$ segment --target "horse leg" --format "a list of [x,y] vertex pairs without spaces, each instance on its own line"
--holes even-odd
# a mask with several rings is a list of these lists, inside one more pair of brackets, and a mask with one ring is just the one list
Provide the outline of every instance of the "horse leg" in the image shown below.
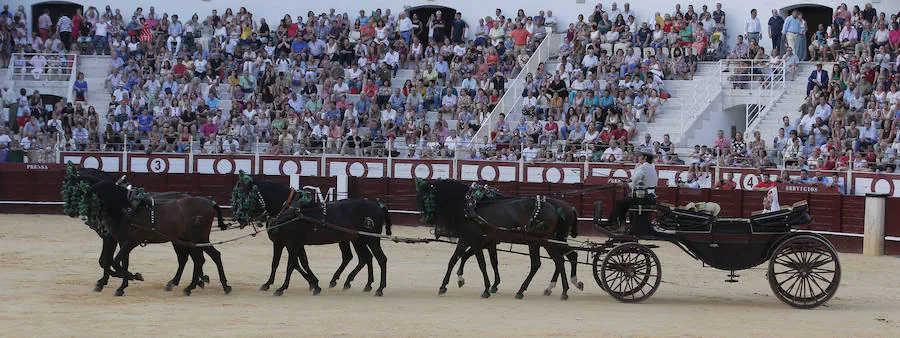
[[[281,296],[285,290],[289,287],[291,274],[297,264],[297,259],[294,251],[289,247],[287,251],[289,256],[285,278],[283,285],[274,292],[272,296]],[[280,249],[276,256],[280,258]],[[274,276],[274,270],[273,273]]]
[[184,268],[188,259],[190,249],[189,248],[176,245],[173,242],[173,247],[177,257],[178,263],[178,268],[175,275],[172,280],[167,283],[165,290],[167,291],[171,291],[175,285],[176,287],[180,282]]
[[333,288],[337,285],[337,281],[342,273],[353,257],[349,242],[340,242],[339,245],[342,255],[342,261],[340,265],[334,274],[329,284],[329,288]]
[[462,243],[458,243],[457,246],[448,263],[448,267],[441,285],[439,289],[439,295],[444,295],[447,291],[446,285],[449,283],[450,276],[453,269],[460,257],[464,255],[465,251],[468,247]]
[[571,276],[570,280],[571,284],[580,290],[584,290],[584,283],[578,280],[577,275],[578,251],[573,250],[568,253],[564,256],[569,260],[571,267]]
[[260,288],[261,291],[269,290],[270,287],[274,282],[277,267],[280,263],[280,261],[284,246],[273,242],[273,255],[271,263],[271,270],[270,275],[268,279]]
[[202,249],[198,248],[190,248],[189,251],[193,264],[193,274],[191,282],[183,291],[185,296],[190,296],[191,292],[202,282],[202,269],[205,259]]
[[482,273],[484,282],[484,290],[481,296],[483,298],[489,298],[491,294],[490,291],[490,287],[491,285],[489,277],[487,273],[486,264],[484,257],[483,249],[478,248],[476,254],[477,261],[480,269]]
[[[121,265],[123,273],[127,274],[129,262],[129,257],[130,253],[137,245],[130,244],[128,245],[121,245],[120,251],[115,260],[121,262]],[[122,278],[122,283],[116,291],[114,295],[117,296],[124,296],[124,290],[128,285],[129,279],[126,274],[126,277]]]
[[105,285],[107,285],[109,277],[111,274],[111,263],[113,254],[117,245],[115,241],[110,238],[104,237],[102,239],[102,248],[98,263],[103,271],[101,279],[97,280],[94,288],[94,292],[101,292]]
[[469,247],[462,256],[459,262],[459,266],[457,272],[458,283],[458,287],[463,287],[465,283],[465,280],[463,276],[464,272],[464,267],[468,259],[472,257],[475,253],[474,248]]
[[547,251],[550,256],[553,260],[557,271],[556,272],[561,278],[562,289],[562,293],[560,297],[561,300],[568,300],[568,294],[567,294],[569,287],[567,277],[565,273],[565,262],[562,254],[559,249],[555,248],[548,248]]
[[524,291],[526,290],[534,276],[540,267],[541,266],[540,247],[534,244],[529,244],[529,256],[531,260],[531,268],[525,280],[518,291],[515,296],[518,299],[522,299],[524,296]]
[[296,248],[296,255],[302,267],[309,275],[312,280],[311,282],[313,285],[313,295],[319,295],[321,289],[318,284],[318,280],[310,268],[308,262],[308,258],[304,246],[300,245]]
[[379,297],[383,295],[383,290],[386,286],[386,267],[387,259],[380,245],[380,239],[376,238],[370,238],[368,246],[371,250],[372,254],[377,261],[379,265],[381,274],[381,278],[379,288],[375,291],[375,296]]
[[[359,241],[353,241],[352,244],[357,253],[358,262],[357,264],[347,277],[343,286],[343,290],[351,289],[351,283],[355,278],[356,276],[361,270],[364,265],[371,264],[372,256],[369,250],[365,244]],[[371,289],[365,290],[367,293]]]
[[491,287],[490,292],[495,294],[498,290],[498,286],[500,282],[500,277],[498,263],[497,244],[487,245],[487,249],[493,269],[494,273],[494,282]]
[[225,293],[229,294],[233,288],[227,284],[227,279],[224,272],[224,268],[221,259],[221,254],[218,250],[211,246],[207,246],[202,248],[202,249],[213,261],[216,264],[221,284]]

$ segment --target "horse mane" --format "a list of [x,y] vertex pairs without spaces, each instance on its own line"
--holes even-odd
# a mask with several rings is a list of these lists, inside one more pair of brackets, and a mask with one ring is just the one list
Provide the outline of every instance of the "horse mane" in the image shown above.
[[466,208],[465,203],[466,195],[469,190],[469,185],[453,179],[444,179],[430,182],[427,187],[419,190],[417,199],[421,200],[425,198],[424,194],[431,194],[434,201],[435,215],[434,224],[441,228],[448,229],[452,229],[462,224],[465,220]]
[[266,201],[267,212],[271,213],[277,213],[289,195],[291,188],[283,184],[268,180],[259,178],[252,178],[253,182]]

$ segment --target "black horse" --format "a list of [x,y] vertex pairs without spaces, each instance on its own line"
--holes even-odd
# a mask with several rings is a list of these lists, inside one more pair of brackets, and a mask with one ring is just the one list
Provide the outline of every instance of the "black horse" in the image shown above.
[[[290,257],[284,284],[274,293],[279,296],[288,288],[292,269],[291,265],[299,271],[298,262],[309,275],[316,290],[318,281],[309,267],[304,245],[315,245],[351,242],[361,258],[358,264],[348,276],[345,288],[349,287],[350,283],[366,262],[371,262],[373,256],[378,262],[381,272],[381,280],[374,296],[382,296],[386,283],[386,267],[387,259],[381,247],[380,238],[359,233],[366,232],[379,235],[382,231],[391,236],[391,222],[389,213],[386,207],[376,202],[367,200],[344,200],[327,203],[316,202],[304,195],[277,217],[274,223],[282,227],[277,232],[288,232],[293,242],[287,245]],[[373,277],[370,268],[369,282],[363,291],[370,291]]]
[[[528,246],[531,260],[531,270],[517,293],[515,298],[524,298],[524,293],[541,264],[539,248],[543,246],[555,263],[556,274],[562,277],[563,291],[560,299],[568,299],[568,281],[565,274],[564,259],[565,245],[547,240],[563,241],[568,235],[577,236],[576,226],[577,218],[571,210],[562,210],[555,205],[563,205],[545,197],[523,198],[504,195],[498,192],[473,192],[472,187],[456,180],[448,180],[429,182],[417,180],[417,203],[420,209],[425,215],[424,220],[436,226],[438,231],[444,233],[448,232],[459,238],[458,246],[451,258],[439,293],[444,293],[452,270],[459,258],[464,257],[469,249],[473,250],[484,278],[485,287],[482,297],[486,298],[490,296],[491,285],[487,273],[482,251],[501,242],[523,244]],[[565,212],[570,212],[568,217],[564,218]]]
[[[119,244],[121,248],[115,259],[124,271],[128,270],[130,252],[139,245],[150,243],[159,243],[172,242],[179,257],[179,270],[174,279],[167,286],[168,290],[180,280],[181,272],[186,261],[185,253],[193,259],[194,270],[191,282],[184,290],[184,295],[190,295],[193,289],[202,283],[202,267],[205,261],[204,252],[217,264],[220,281],[226,294],[231,291],[224,273],[220,252],[210,245],[209,237],[213,220],[218,219],[219,228],[223,230],[228,228],[223,221],[220,208],[214,201],[201,197],[189,196],[179,197],[166,200],[158,200],[147,197],[132,211],[127,189],[112,182],[100,182],[91,186],[86,193],[90,196],[95,196],[100,210],[97,214],[105,228]],[[129,278],[123,278],[122,284],[116,291],[115,296],[124,295],[124,290],[128,285]]]
[[[233,218],[243,226],[255,223],[268,224],[286,209],[291,203],[290,199],[299,198],[301,194],[293,191],[290,187],[263,179],[255,179],[241,172],[237,183],[232,194],[232,209],[235,213]],[[280,230],[290,226],[286,225],[268,231],[267,234],[273,245],[273,254],[270,275],[266,282],[259,289],[267,291],[274,282],[276,271],[280,263],[281,256],[284,249],[296,241],[290,229]],[[335,287],[340,276],[353,257],[350,241],[338,242],[342,256],[342,261],[329,283],[330,288]],[[364,290],[369,291],[374,280],[371,254],[366,250],[360,252],[357,247],[357,253],[359,257],[359,265],[366,265],[368,269],[368,282]],[[298,272],[309,282],[309,288],[317,295],[321,290],[313,280],[311,275],[302,269],[300,264],[288,264],[297,268]],[[345,290],[351,287],[352,277],[348,277],[343,286]],[[294,253],[298,254],[306,254],[302,247]]]

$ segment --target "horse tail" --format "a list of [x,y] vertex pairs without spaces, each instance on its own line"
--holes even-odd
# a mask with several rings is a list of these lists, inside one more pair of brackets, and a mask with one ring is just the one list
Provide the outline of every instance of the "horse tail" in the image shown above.
[[220,207],[215,201],[211,201],[212,206],[216,212],[218,220],[218,225],[221,230],[225,230],[227,229],[227,225],[223,222],[222,212]]
[[379,203],[379,206],[382,212],[384,218],[385,232],[388,236],[392,235],[391,227],[392,225],[390,214],[389,210],[385,204]]
[[579,215],[577,209],[573,206],[571,209],[573,215],[571,225],[570,232],[570,236],[573,238],[577,238],[578,234],[578,217]]

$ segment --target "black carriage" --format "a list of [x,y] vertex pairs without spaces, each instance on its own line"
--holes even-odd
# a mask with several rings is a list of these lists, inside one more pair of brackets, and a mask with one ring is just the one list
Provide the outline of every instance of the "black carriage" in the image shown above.
[[601,288],[618,300],[624,302],[639,302],[651,297],[661,282],[661,268],[658,257],[652,250],[656,245],[639,243],[640,240],[660,240],[673,243],[689,255],[712,267],[731,272],[729,281],[734,281],[735,271],[752,268],[768,262],[767,277],[770,286],[777,298],[795,308],[813,308],[825,303],[836,293],[841,277],[840,265],[835,248],[825,237],[815,233],[795,230],[794,227],[809,224],[808,205],[803,201],[775,212],[761,213],[745,218],[720,218],[708,213],[677,208],[656,202],[655,197],[638,198],[630,210],[630,225],[623,234],[615,234],[606,229],[606,224],[595,209],[595,228],[611,237],[608,241],[595,247],[594,276]]

